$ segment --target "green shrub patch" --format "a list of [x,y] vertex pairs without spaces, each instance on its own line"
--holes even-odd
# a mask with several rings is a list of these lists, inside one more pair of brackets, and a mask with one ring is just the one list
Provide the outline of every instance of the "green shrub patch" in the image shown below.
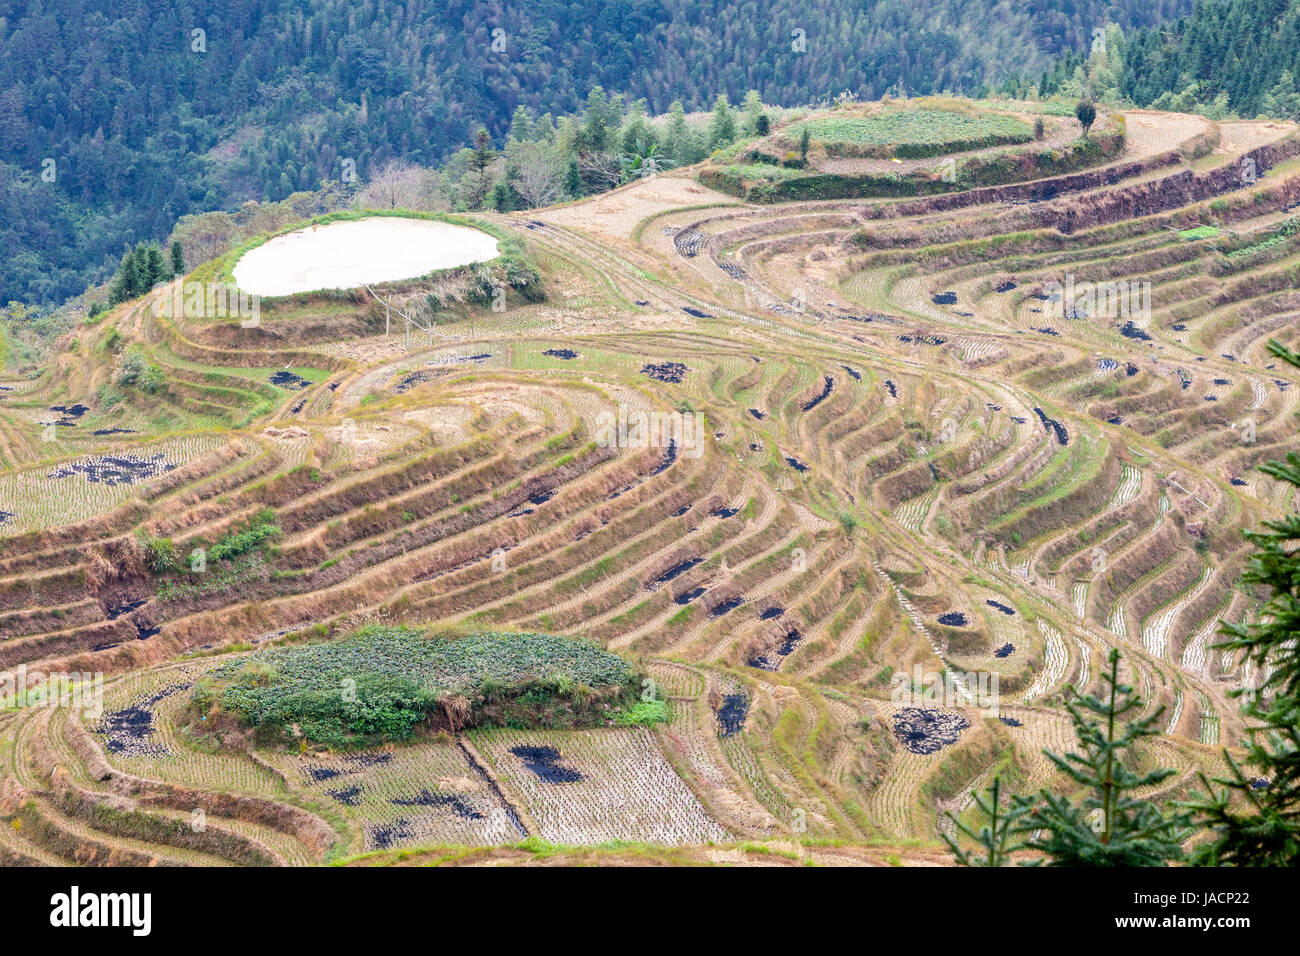
[[410,739],[419,728],[456,731],[471,726],[571,728],[649,722],[664,711],[640,700],[641,680],[628,661],[585,641],[555,635],[523,633],[479,633],[451,637],[408,628],[371,626],[336,642],[268,650],[218,668],[197,684],[192,694],[191,729],[219,728],[226,714],[255,729],[262,744],[308,740],[337,748]]

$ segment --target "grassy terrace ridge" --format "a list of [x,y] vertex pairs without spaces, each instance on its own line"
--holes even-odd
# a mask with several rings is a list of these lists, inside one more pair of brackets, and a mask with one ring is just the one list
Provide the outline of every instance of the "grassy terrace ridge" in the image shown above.
[[[1114,111],[1101,114],[1087,137],[1065,104],[981,103],[946,97],[864,105],[851,103],[789,122],[767,136],[735,144],[714,153],[698,172],[701,180],[718,190],[753,202],[935,196],[984,187],[1013,187],[1019,184],[1027,199],[1048,185],[1032,186],[1033,181],[1079,174],[1123,159],[1127,151],[1127,117]],[[1209,137],[1182,145],[1191,156],[1205,155],[1213,144]]]
[[419,724],[455,730],[478,725],[582,727],[614,720],[633,707],[632,696],[641,686],[631,663],[590,643],[556,635],[523,633],[479,633],[459,635],[376,625],[327,643],[262,651],[214,669],[196,688],[192,697],[201,722],[219,723],[223,711],[256,728],[268,739],[292,738],[294,726],[309,741],[341,746],[409,739]]
[[797,141],[806,128],[815,143],[888,148],[887,154],[905,158],[917,158],[1011,143],[1023,143],[1033,138],[1033,127],[1018,118],[1004,113],[984,112],[964,112],[952,109],[917,108],[891,110],[861,117],[831,117],[811,119],[794,124],[786,129],[784,138]]

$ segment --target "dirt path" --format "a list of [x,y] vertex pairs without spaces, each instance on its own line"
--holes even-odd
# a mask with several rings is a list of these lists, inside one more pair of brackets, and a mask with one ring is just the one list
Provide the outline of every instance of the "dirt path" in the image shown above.
[[664,174],[633,183],[589,199],[561,206],[518,214],[523,218],[577,230],[589,234],[623,240],[630,239],[637,226],[648,217],[686,207],[716,204],[741,205],[736,198],[714,191],[686,175]]

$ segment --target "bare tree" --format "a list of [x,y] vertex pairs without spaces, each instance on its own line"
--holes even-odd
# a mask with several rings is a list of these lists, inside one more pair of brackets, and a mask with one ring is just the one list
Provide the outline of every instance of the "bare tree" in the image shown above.
[[531,208],[551,205],[564,196],[563,175],[550,150],[543,146],[529,145],[533,147],[524,150],[518,160],[515,188]]
[[362,207],[394,209],[398,208],[424,210],[446,208],[447,204],[440,194],[436,173],[402,159],[391,159],[382,164],[373,172],[369,181],[358,197],[358,202]]
[[585,152],[579,155],[579,169],[583,180],[593,185],[598,192],[616,188],[622,181],[622,172],[619,157],[613,153],[595,152]]

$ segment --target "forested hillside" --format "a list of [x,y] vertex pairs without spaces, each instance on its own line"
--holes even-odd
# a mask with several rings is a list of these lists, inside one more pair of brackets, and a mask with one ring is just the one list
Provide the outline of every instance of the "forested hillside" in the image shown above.
[[499,141],[518,105],[556,114],[574,111],[598,83],[661,114],[677,99],[689,110],[707,107],[721,91],[737,103],[746,90],[757,89],[767,102],[789,105],[825,100],[847,88],[863,99],[893,92],[979,92],[1013,66],[1037,71],[1063,50],[1079,48],[1102,22],[1140,28],[1186,11],[1190,0],[1079,0],[1069,3],[950,0],[922,5],[892,0],[825,0],[735,4],[686,0],[545,0],[513,5],[477,0],[353,4],[344,0],[35,0],[0,21],[0,237],[8,254],[0,265],[0,301],[56,302],[106,277],[126,246],[141,238],[161,238],[181,214],[285,196],[343,176],[349,158],[363,181],[376,161],[396,156],[431,165],[469,142],[481,124]]
[[1136,31],[1124,37],[1113,30],[1103,46],[1087,42],[1061,59],[1043,77],[1039,92],[1089,92],[1101,99],[1180,111],[1199,111],[1220,118],[1231,114],[1244,117],[1260,115],[1295,118],[1300,115],[1300,100],[1295,81],[1300,72],[1300,0],[1202,0],[1191,14],[1165,27]]

